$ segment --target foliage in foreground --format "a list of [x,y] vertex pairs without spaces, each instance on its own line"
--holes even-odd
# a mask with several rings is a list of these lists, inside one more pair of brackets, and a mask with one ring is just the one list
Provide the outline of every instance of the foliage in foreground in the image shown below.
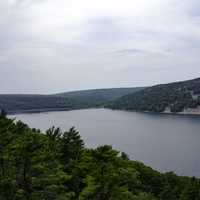
[[153,170],[141,163],[129,160],[125,153],[119,153],[110,146],[105,145],[94,149],[88,149],[84,147],[84,144],[77,131],[73,128],[66,132],[62,132],[59,128],[51,128],[44,134],[35,129],[31,129],[20,121],[15,123],[6,117],[3,113],[0,117],[0,199],[3,200],[200,200],[200,180],[195,178],[183,177],[177,177],[173,172],[162,174]]

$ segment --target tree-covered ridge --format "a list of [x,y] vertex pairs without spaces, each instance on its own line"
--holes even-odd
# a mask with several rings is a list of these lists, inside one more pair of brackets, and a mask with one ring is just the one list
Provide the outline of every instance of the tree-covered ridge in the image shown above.
[[89,149],[85,148],[84,143],[77,131],[73,127],[69,131],[63,132],[58,128],[52,127],[44,133],[36,129],[31,129],[26,125],[19,121],[15,122],[11,119],[6,118],[5,113],[0,114],[0,199],[3,200],[200,200],[200,180],[196,178],[180,177],[171,172],[163,174],[153,170],[139,162],[129,160],[126,154],[113,150],[111,146],[102,146],[95,149]]
[[106,89],[88,90],[69,92],[51,95],[36,95],[2,94],[0,96],[0,109],[4,109],[8,113],[34,112],[52,111],[67,110],[90,108],[101,106],[108,101],[114,100],[124,95],[138,91],[144,88],[113,88],[111,89]]
[[72,99],[66,98],[58,97],[46,95],[0,95],[0,109],[4,109],[7,113],[11,113],[30,112],[42,111],[61,110],[67,110],[79,108],[79,103],[71,100]]
[[200,78],[192,80],[186,81],[167,84],[158,85],[144,89],[135,93],[124,96],[108,104],[107,107],[115,109],[121,109],[141,111],[162,112],[166,111],[170,111],[175,113],[184,111],[184,109],[190,109],[197,108],[200,104]]
[[130,94],[141,90],[145,88],[143,87],[134,87],[130,88],[115,88],[101,89],[97,89],[85,90],[68,92],[64,93],[60,93],[53,96],[65,97],[79,101],[89,106],[93,106],[100,105],[106,102],[114,100],[128,94]]

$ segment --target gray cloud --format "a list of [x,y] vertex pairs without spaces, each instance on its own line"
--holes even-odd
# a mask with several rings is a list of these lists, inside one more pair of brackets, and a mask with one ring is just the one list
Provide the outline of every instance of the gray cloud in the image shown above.
[[146,51],[139,49],[129,48],[131,49],[123,49],[116,51],[116,53],[123,54],[131,54],[142,53],[146,53]]
[[12,1],[2,0],[0,3],[0,82],[0,93],[50,93],[69,90],[108,87],[121,87],[151,85],[155,83],[161,83],[190,78],[200,76],[199,66],[200,38],[199,1],[195,0],[167,0],[164,2],[160,0],[137,0],[133,3],[128,0],[126,4],[121,1],[99,1],[95,4],[88,0],[84,1],[84,5],[80,0],[69,1],[61,0],[57,1],[49,0],[38,1],[28,0],[18,0]]

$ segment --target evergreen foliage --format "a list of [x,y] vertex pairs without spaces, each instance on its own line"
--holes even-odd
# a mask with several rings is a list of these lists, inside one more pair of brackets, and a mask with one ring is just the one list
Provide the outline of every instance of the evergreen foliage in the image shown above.
[[3,112],[0,116],[0,199],[3,200],[200,200],[200,180],[196,178],[184,177],[180,177],[171,172],[169,173],[160,173],[146,166],[139,162],[131,161],[125,153],[121,153],[112,149],[112,147],[107,145],[99,147],[95,149],[88,149],[84,147],[84,143],[77,131],[73,127],[69,131],[63,132],[58,128],[53,127],[46,131],[46,133],[41,133],[40,130],[31,129],[22,122],[15,122],[11,119],[8,119]]

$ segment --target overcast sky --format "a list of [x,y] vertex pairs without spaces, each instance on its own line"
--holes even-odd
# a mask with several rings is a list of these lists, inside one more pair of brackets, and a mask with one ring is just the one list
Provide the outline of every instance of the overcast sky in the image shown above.
[[174,81],[200,77],[200,0],[0,0],[0,93],[51,93],[82,89],[99,88],[144,86]]

